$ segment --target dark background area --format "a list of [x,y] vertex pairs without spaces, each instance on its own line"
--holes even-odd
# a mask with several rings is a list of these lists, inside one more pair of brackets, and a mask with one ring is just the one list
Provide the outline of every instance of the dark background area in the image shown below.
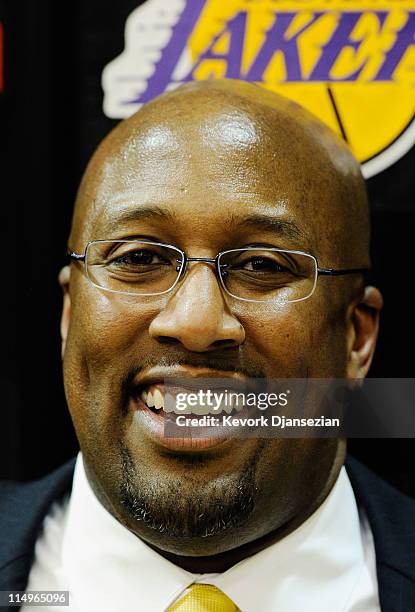
[[[41,476],[62,463],[77,451],[77,444],[64,397],[61,372],[59,328],[61,296],[57,281],[58,270],[65,262],[66,241],[76,189],[87,161],[98,143],[116,123],[103,115],[101,77],[103,67],[121,52],[124,46],[124,24],[129,13],[141,3],[137,0],[89,0],[67,4],[42,1],[0,1],[0,19],[4,28],[4,91],[0,93],[1,159],[1,241],[2,247],[0,319],[1,327],[0,371],[2,398],[0,413],[0,476],[25,480]],[[371,372],[371,377],[413,377],[412,347],[414,338],[412,281],[414,220],[415,148],[392,167],[367,182],[372,208],[374,282],[382,289],[385,300],[378,348]],[[414,440],[351,440],[350,451],[400,489],[415,496],[415,479],[413,467]]]

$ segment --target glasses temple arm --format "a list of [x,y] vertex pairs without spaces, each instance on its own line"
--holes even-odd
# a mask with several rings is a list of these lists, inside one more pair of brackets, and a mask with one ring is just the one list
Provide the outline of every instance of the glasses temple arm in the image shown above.
[[71,260],[78,261],[85,261],[85,256],[84,254],[80,254],[72,251],[69,251],[68,250],[67,255]]
[[324,275],[337,276],[349,274],[365,274],[369,273],[370,269],[368,268],[359,268],[345,269],[341,270],[333,269],[317,268],[318,274],[320,275]]

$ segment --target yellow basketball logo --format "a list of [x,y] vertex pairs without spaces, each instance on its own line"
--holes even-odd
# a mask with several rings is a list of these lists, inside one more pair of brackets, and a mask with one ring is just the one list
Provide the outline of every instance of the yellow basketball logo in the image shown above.
[[228,77],[251,81],[287,96],[303,105],[325,122],[347,141],[362,164],[365,176],[376,174],[401,157],[415,143],[415,1],[396,0],[382,1],[329,0],[318,2],[311,0],[188,0],[149,0],[130,15],[126,25],[126,45],[123,53],[106,67],[103,74],[104,110],[108,116],[120,118],[129,115],[141,105],[163,92],[187,81]]

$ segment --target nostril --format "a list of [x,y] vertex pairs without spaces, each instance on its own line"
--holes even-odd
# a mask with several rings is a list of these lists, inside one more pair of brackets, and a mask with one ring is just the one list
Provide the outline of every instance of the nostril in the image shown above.
[[234,340],[230,339],[220,339],[222,340],[217,340],[212,343],[210,346],[223,348],[224,347],[235,346],[236,342]]
[[168,336],[157,336],[157,339],[160,343],[165,344],[169,344],[171,345],[178,344],[181,342],[176,338]]

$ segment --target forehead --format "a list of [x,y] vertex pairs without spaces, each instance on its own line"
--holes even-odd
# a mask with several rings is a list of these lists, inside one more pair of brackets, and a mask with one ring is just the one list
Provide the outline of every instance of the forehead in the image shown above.
[[[97,191],[98,198],[107,198],[111,191],[141,187],[150,190],[163,184],[175,189],[188,188],[217,190],[217,184],[231,193],[239,193],[246,187],[248,194],[254,188],[265,193],[283,185],[299,189],[304,183],[306,168],[298,169],[298,156],[288,138],[280,134],[278,143],[261,123],[244,114],[234,111],[188,121],[183,125],[170,121],[142,127],[138,134],[134,133],[112,154],[105,160]],[[306,147],[303,143],[303,153],[306,158]]]
[[108,152],[104,152],[97,171],[89,180],[88,197],[83,206],[83,226],[88,234],[83,237],[87,240],[108,237],[108,230],[123,229],[144,220],[139,211],[151,209],[159,211],[150,220],[153,226],[172,223],[177,231],[196,231],[213,226],[218,233],[233,230],[254,216],[291,223],[310,244],[316,241],[320,219],[336,196],[336,184],[333,173],[328,171],[324,153],[311,138],[305,138],[302,129],[280,121],[278,126],[273,126],[269,116],[258,117],[233,109],[206,115],[199,113],[190,121],[167,116],[165,120],[143,122],[138,129],[122,134],[119,142],[111,140]]

